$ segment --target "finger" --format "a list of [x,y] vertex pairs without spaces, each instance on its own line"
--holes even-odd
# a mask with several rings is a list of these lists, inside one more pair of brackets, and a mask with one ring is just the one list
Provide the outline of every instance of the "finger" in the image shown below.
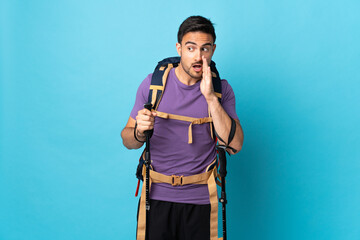
[[154,118],[151,112],[146,109],[145,110],[143,109],[139,111],[137,117],[136,115],[136,120],[141,120],[139,119],[146,120],[151,120],[149,119]]
[[203,67],[203,73],[205,73],[203,77],[208,78],[205,80],[209,80],[208,79],[211,75],[211,70],[205,57],[203,56],[202,55]]
[[203,68],[202,75],[203,79],[206,79],[207,75],[207,69],[208,67],[207,62],[204,56],[202,56]]
[[209,68],[211,67],[208,67],[204,68],[203,74],[204,72],[203,77],[204,80],[208,85],[211,80],[211,77],[209,76],[211,76],[209,72]]
[[151,111],[147,110],[149,109],[144,108],[142,111],[143,114],[146,115],[151,115]]
[[147,111],[149,110],[143,109],[142,109],[138,111],[138,116],[150,115],[151,114],[147,114]]
[[143,120],[149,120],[151,115],[149,116],[150,115],[146,115],[142,113],[138,114],[136,118],[140,120],[140,119]]
[[154,127],[154,123],[146,122],[139,122],[137,126],[137,129],[139,129],[139,131],[143,131],[153,129]]
[[141,132],[148,130],[150,130],[154,129],[154,125],[149,125],[145,126],[141,125],[138,125],[137,129]]
[[208,65],[208,63],[205,57],[206,56],[202,56],[202,60],[204,69],[207,69]]
[[146,126],[138,126],[137,129],[142,132],[143,131],[150,130],[154,128],[154,125],[150,125]]
[[153,115],[147,116],[149,115],[138,115],[137,118],[138,121],[149,122],[153,122],[155,121],[155,117]]
[[139,121],[138,124],[138,126],[142,127],[146,127],[154,125],[154,122],[146,121]]
[[205,80],[208,80],[208,66],[204,67],[204,76]]
[[142,115],[144,116],[138,118],[138,121],[145,122],[143,123],[148,122],[152,122],[153,124],[154,120],[154,117],[150,116],[146,116]]

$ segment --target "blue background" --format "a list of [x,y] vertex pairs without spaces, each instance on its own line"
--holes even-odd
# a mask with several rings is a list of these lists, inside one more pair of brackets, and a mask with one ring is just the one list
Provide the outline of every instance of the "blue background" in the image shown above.
[[0,240],[95,239],[134,239],[135,232],[137,200],[134,196],[136,184],[134,173],[141,150],[131,151],[123,147],[120,134],[130,114],[138,85],[162,58],[176,55],[175,45],[178,26],[188,16],[198,14],[211,18],[215,25],[218,38],[214,58],[222,77],[228,79],[235,92],[237,102],[236,106],[245,134],[245,142],[242,151],[229,159],[228,174],[228,239],[272,240],[305,239],[360,239],[360,114],[359,110],[360,94],[360,2],[354,0],[334,1],[314,0],[272,1],[131,1],[15,1],[0,2],[1,35],[0,84]]

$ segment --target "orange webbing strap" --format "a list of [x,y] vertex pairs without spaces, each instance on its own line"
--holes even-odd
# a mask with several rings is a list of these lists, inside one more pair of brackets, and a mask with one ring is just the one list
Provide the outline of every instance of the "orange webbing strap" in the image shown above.
[[[146,186],[145,181],[144,181],[142,186],[142,190],[140,199],[139,212],[137,230],[137,240],[145,240],[146,228],[146,208],[145,210],[146,204]],[[143,171],[142,169],[144,179],[145,179],[145,176],[146,168],[144,163],[143,167]],[[151,178],[149,178],[149,189],[151,189]]]
[[213,173],[212,171],[206,172],[203,173],[190,176],[180,176],[172,175],[170,176],[159,173],[152,170],[150,170],[151,179],[153,183],[167,183],[172,185],[173,186],[183,185],[190,184],[207,184],[209,178]]
[[188,133],[188,143],[191,144],[193,139],[192,138],[192,125],[195,124],[201,124],[213,122],[211,117],[200,118],[196,118],[178,115],[165,113],[157,111],[156,112],[158,117],[166,119],[170,119],[184,121],[190,122]]
[[153,107],[155,103],[157,97],[158,91],[159,89],[162,93],[163,92],[164,86],[154,85],[150,85],[150,90],[152,90],[152,99],[151,101]]
[[208,186],[210,203],[211,207],[210,218],[210,240],[218,240],[218,201],[217,188],[215,180],[216,174],[216,172],[217,174],[216,167],[212,170],[214,177],[209,176],[208,182]]
[[[209,124],[210,128],[211,138],[214,139],[213,134],[213,122],[210,122]],[[211,117],[210,106],[209,108],[208,106],[208,112],[210,119]]]

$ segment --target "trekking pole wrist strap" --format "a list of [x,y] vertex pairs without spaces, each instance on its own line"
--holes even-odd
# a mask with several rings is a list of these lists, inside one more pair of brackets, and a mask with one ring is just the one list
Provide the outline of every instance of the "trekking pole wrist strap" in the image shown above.
[[227,144],[216,132],[215,130],[215,134],[219,140],[223,142],[225,145],[223,146],[227,149],[231,149],[235,154],[237,151],[237,150],[229,146],[233,139],[235,135],[236,129],[236,123],[234,119],[229,116],[231,121],[231,126],[229,134],[228,140]]
[[135,140],[141,143],[144,143],[146,141],[142,141],[137,138],[137,122],[135,122],[134,132],[134,136]]

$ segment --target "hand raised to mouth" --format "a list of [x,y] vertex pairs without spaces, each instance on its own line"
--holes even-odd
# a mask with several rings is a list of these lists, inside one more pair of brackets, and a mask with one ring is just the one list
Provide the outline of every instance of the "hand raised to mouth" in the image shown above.
[[204,96],[207,101],[209,101],[215,98],[216,98],[216,96],[214,92],[212,81],[212,76],[210,67],[205,57],[203,55],[202,57],[202,64],[203,62],[202,71],[202,79],[200,84],[200,88],[201,92]]

